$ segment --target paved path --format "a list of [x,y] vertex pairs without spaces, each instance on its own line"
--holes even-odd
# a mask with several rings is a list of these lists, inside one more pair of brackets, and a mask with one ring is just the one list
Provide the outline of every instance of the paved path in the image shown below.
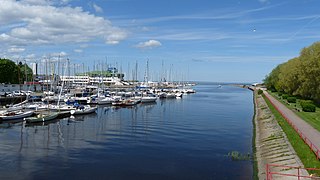
[[292,126],[294,126],[296,130],[304,140],[316,154],[319,159],[320,157],[320,132],[314,128],[298,116],[284,105],[269,94],[267,93],[269,92],[263,91],[266,96],[276,108],[286,119],[292,123]]

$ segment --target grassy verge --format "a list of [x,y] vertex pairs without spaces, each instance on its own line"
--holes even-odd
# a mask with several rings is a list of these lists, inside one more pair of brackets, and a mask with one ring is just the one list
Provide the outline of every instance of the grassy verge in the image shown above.
[[316,110],[316,112],[303,112],[299,102],[300,101],[298,98],[297,103],[287,103],[287,101],[278,96],[278,94],[273,92],[269,92],[269,94],[270,94],[285,105],[287,107],[295,112],[299,117],[303,119],[313,127],[319,131],[320,131],[320,108],[317,107]]
[[[295,151],[306,168],[320,168],[320,162],[316,157],[312,150],[311,150],[307,144],[305,144],[298,134],[287,122],[281,115],[274,107],[267,98],[266,98],[264,94],[263,97],[268,105],[271,111],[275,117],[282,129],[285,133],[288,139]],[[315,173],[319,175],[320,172],[316,172],[310,171],[308,172],[313,174]]]
[[256,111],[257,105],[255,100],[257,96],[257,94],[254,90],[253,93],[253,98],[254,108],[254,112],[252,120],[253,126],[253,132],[252,143],[253,159],[253,178],[254,180],[258,180],[259,179],[258,176],[258,167],[256,155],[256,125],[255,121],[256,117]]

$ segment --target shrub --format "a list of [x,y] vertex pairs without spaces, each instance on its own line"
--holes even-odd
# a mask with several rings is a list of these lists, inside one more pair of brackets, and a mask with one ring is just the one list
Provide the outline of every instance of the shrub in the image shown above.
[[302,100],[299,102],[301,106],[305,105],[306,104],[312,104],[314,103],[310,100]]
[[313,103],[312,101],[308,101],[304,100],[305,101],[300,101],[300,105],[301,105],[303,111],[308,112],[314,112],[316,111],[316,107]]
[[289,96],[287,94],[283,94],[282,97],[283,99],[287,99]]
[[279,91],[278,96],[280,96],[281,98],[282,94],[281,91],[280,93]]
[[288,97],[287,99],[288,103],[296,103],[296,97]]
[[263,92],[263,90],[259,89],[258,91],[258,95],[261,95]]

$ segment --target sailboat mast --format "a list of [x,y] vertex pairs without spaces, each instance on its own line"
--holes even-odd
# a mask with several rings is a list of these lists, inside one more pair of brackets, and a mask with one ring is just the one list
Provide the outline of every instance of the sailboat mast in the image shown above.
[[147,84],[148,80],[149,70],[148,59],[146,63],[146,69],[145,71],[144,82],[146,82]]

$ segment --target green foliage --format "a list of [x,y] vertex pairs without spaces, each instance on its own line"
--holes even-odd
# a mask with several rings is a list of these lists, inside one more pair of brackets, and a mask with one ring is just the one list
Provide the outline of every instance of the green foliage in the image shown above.
[[289,96],[290,95],[284,94],[282,96],[283,99],[287,99]]
[[258,92],[258,93],[260,96],[263,92],[263,90],[259,89]]
[[251,160],[252,158],[250,154],[251,153],[243,154],[237,151],[231,151],[233,152],[229,152],[228,154],[229,158],[230,156],[232,160],[238,160],[236,161],[243,160]]
[[18,66],[20,70],[20,80],[21,82],[26,81],[32,81],[33,76],[33,72],[31,68],[26,64],[22,64],[20,61]]
[[296,103],[296,97],[293,97],[291,96],[287,98],[288,103]]
[[0,83],[10,83],[15,84],[19,83],[19,76],[20,70],[16,64],[12,61],[8,59],[0,59]]
[[273,92],[275,92],[279,89],[278,84],[279,80],[279,76],[282,64],[279,65],[274,69],[272,71],[264,80],[264,84],[265,84],[267,88]]
[[299,57],[294,58],[290,60],[285,63],[279,65],[275,68],[272,71],[266,78],[264,82],[267,88],[272,92],[276,91],[285,93],[290,95],[302,97],[304,99],[313,99],[316,103],[320,103],[320,47],[320,42],[316,42],[310,46],[302,49]]
[[28,80],[31,81],[32,79],[32,73],[33,75],[31,68],[30,68],[26,65],[25,65],[20,62],[19,65],[17,65],[12,61],[8,59],[1,59],[0,57],[0,83],[8,83],[15,84],[24,83],[22,82],[26,79],[25,74],[27,74]]
[[316,111],[316,107],[313,103],[312,101],[302,100],[301,99],[300,104],[301,106],[303,111],[306,112],[314,112]]

